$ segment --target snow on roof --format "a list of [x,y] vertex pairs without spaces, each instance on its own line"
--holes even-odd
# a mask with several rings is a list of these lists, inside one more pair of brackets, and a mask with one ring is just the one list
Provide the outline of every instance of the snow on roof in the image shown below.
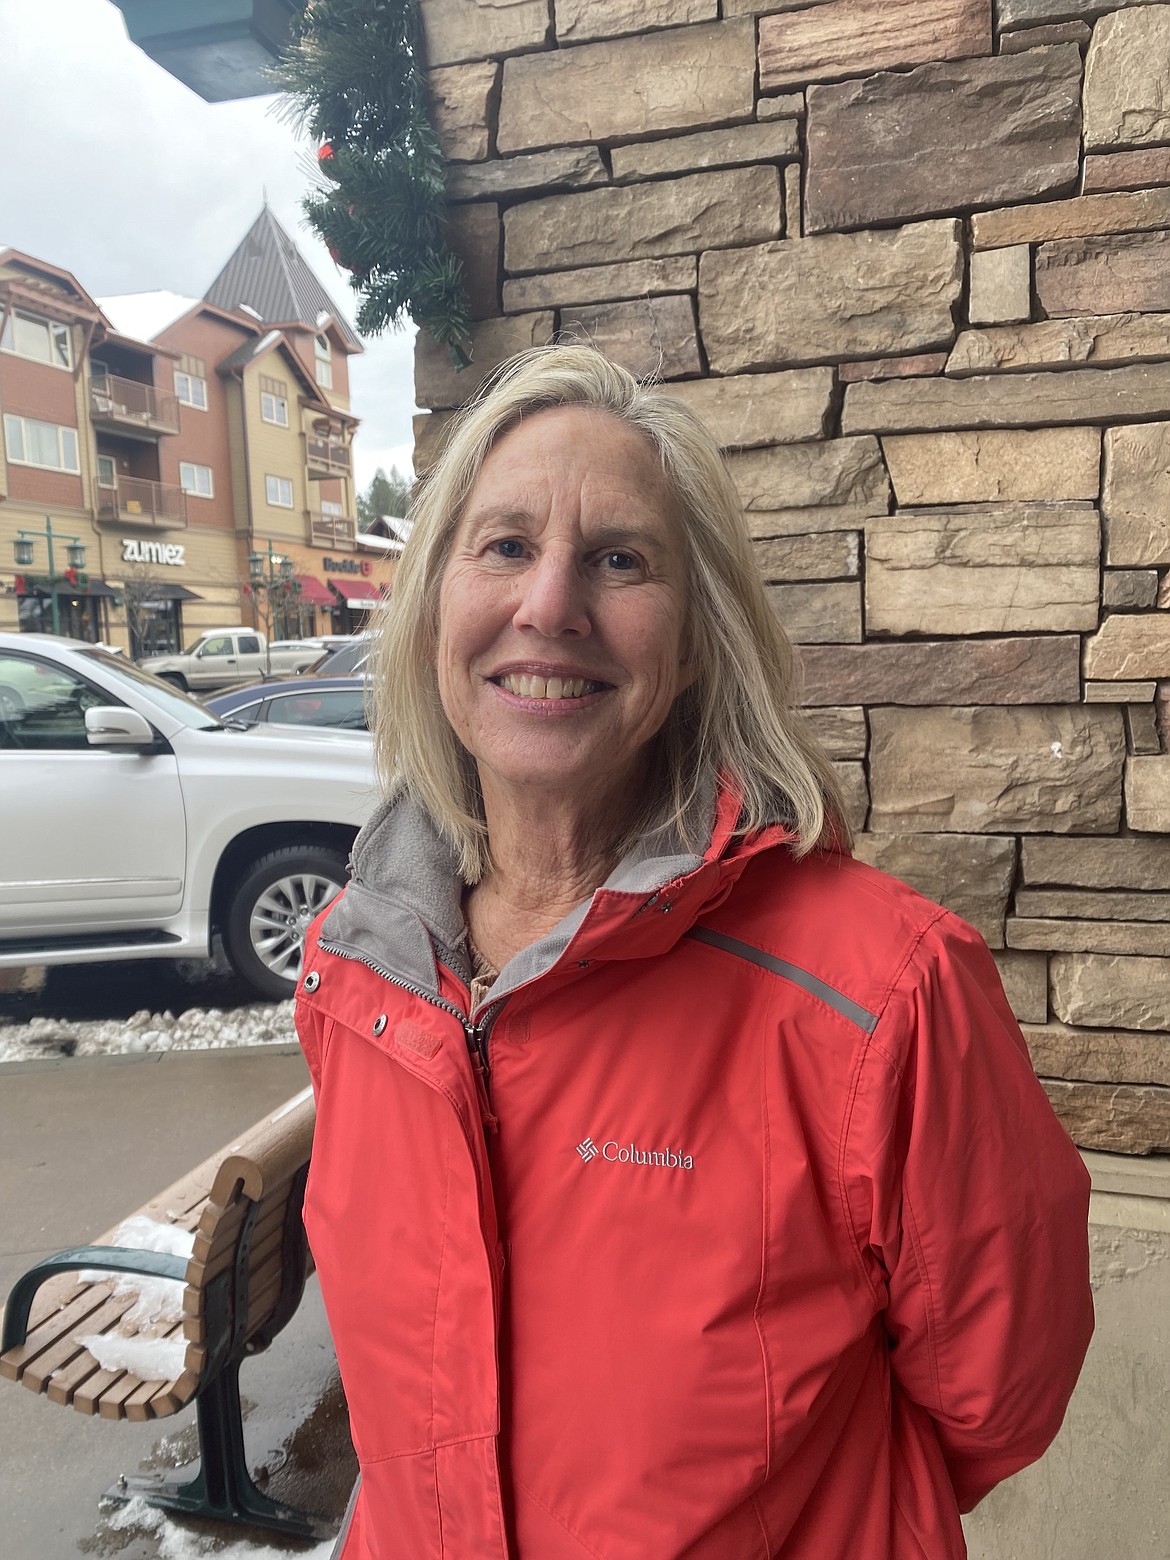
[[148,292],[101,298],[95,301],[119,333],[140,341],[149,341],[200,301],[164,289]]

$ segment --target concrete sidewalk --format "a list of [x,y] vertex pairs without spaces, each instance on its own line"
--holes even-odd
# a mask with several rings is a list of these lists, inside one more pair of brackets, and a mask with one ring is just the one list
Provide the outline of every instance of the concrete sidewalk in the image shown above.
[[[297,1048],[267,1046],[213,1051],[157,1053],[0,1064],[0,1294],[32,1263],[64,1247],[90,1242],[303,1087],[309,1078]],[[55,1560],[92,1551],[100,1496],[121,1473],[180,1464],[195,1456],[194,1410],[148,1424],[113,1423],[88,1418],[0,1380],[0,1455],[4,1560]],[[355,1473],[344,1408],[316,1284],[312,1282],[297,1316],[266,1354],[245,1363],[241,1376],[249,1461],[273,1469],[269,1492],[331,1518],[339,1516]],[[133,1539],[118,1551],[124,1560],[144,1560],[157,1554],[157,1540]],[[285,1444],[298,1428],[291,1454]]]

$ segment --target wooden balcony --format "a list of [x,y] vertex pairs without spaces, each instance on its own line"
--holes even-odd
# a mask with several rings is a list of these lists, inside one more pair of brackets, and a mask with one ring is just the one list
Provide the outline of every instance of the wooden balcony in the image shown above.
[[179,401],[175,395],[162,393],[153,386],[107,373],[95,367],[91,381],[91,419],[95,425],[130,436],[154,440],[158,435],[179,433],[180,425]]
[[162,530],[187,528],[187,496],[180,487],[139,478],[119,477],[114,487],[97,484],[95,490],[95,509],[98,522],[144,526]]
[[349,446],[343,442],[311,435],[306,437],[306,462],[310,480],[319,480],[349,475],[351,471],[351,452]]
[[308,511],[308,541],[313,545],[330,548],[336,551],[354,552],[357,527],[354,518]]

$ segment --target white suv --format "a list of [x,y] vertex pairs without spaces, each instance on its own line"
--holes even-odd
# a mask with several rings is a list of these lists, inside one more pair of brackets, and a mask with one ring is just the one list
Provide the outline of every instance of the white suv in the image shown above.
[[348,849],[376,801],[371,741],[366,732],[282,727],[228,728],[194,700],[103,648],[51,636],[0,633],[0,967],[126,958],[207,956],[216,930],[235,968],[259,993],[278,998],[293,994],[305,927],[345,882]]

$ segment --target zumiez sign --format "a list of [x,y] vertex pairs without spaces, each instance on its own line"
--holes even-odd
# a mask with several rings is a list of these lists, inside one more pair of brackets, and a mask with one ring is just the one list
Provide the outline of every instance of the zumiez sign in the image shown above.
[[619,1145],[616,1140],[609,1140],[599,1147],[591,1137],[586,1137],[575,1149],[586,1164],[599,1157],[611,1163],[631,1164],[691,1171],[694,1167],[693,1157],[670,1148],[657,1150],[642,1149],[632,1142],[627,1145]]
[[171,544],[128,538],[122,538],[122,560],[126,562],[147,563],[171,566],[185,566],[185,546],[181,544]]

